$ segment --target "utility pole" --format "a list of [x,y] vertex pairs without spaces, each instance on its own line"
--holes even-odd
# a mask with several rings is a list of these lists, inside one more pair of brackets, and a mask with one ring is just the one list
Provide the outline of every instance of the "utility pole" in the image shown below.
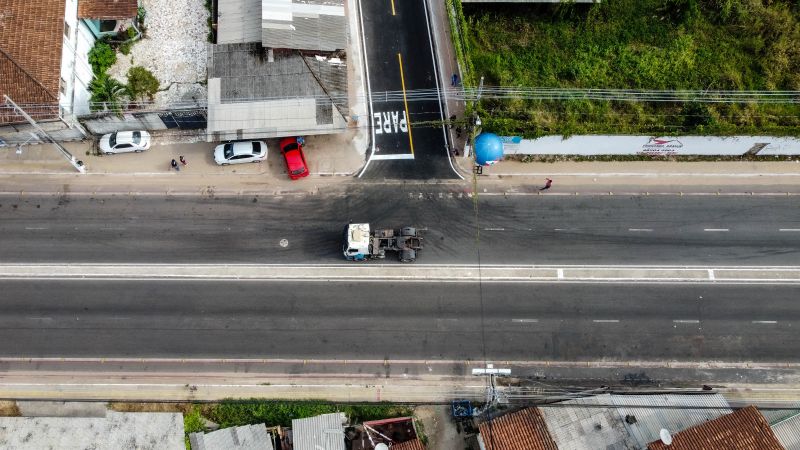
[[78,172],[85,173],[85,168],[83,162],[75,158],[69,151],[56,141],[31,117],[20,107],[15,103],[6,95],[4,95],[5,102],[10,105],[21,115],[40,133],[49,140]]
[[498,398],[495,380],[496,375],[502,375],[507,376],[511,375],[511,370],[509,369],[494,368],[494,364],[487,364],[486,368],[478,368],[472,369],[472,374],[478,376],[488,375],[490,383],[489,389],[487,391],[487,410],[498,402]]

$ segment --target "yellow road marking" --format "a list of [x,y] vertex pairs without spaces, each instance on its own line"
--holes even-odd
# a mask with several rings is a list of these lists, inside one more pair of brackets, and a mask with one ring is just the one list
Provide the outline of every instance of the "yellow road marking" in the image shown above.
[[392,11],[392,15],[394,16],[396,15],[395,4],[394,0],[391,0]]
[[404,77],[402,58],[401,54],[398,52],[398,57],[400,69],[401,81],[402,86],[406,117],[409,139],[410,147],[410,151],[413,156],[414,153],[414,148],[412,135],[411,124],[410,116],[408,107]]

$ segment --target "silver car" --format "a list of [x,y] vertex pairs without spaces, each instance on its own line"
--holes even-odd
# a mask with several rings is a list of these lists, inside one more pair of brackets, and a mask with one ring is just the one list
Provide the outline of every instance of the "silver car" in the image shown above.
[[255,163],[264,161],[267,157],[268,150],[266,142],[260,141],[243,141],[241,142],[234,142],[222,144],[217,146],[214,151],[214,160],[218,165],[222,165],[246,163]]
[[121,131],[108,134],[102,136],[99,142],[99,148],[102,153],[108,155],[119,153],[134,152],[138,153],[149,149],[151,145],[151,137],[147,131]]

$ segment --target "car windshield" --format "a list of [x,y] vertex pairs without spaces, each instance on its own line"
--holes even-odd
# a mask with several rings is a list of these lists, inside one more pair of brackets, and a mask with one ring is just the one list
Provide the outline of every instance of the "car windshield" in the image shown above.
[[228,143],[224,145],[223,154],[224,158],[226,159],[230,159],[233,155],[233,144],[229,143]]
[[252,143],[252,148],[253,154],[261,154],[261,150],[260,143],[255,141],[253,142]]
[[113,148],[116,146],[117,142],[117,133],[113,133],[110,135],[109,142],[109,147]]
[[138,144],[141,142],[141,132],[139,131],[134,131],[132,134],[132,139],[133,143]]
[[284,151],[288,151],[297,149],[298,148],[297,143],[293,143],[295,142],[288,144],[284,147]]

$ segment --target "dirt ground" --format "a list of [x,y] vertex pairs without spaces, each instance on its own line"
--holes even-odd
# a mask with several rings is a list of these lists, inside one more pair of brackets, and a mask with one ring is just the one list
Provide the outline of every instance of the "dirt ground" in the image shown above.
[[425,435],[428,437],[426,448],[440,450],[462,450],[469,449],[463,435],[459,433],[453,420],[450,415],[450,410],[449,406],[420,406],[415,409],[415,414],[418,420],[423,426]]
[[0,416],[9,417],[17,417],[21,415],[18,407],[15,401],[0,401]]

